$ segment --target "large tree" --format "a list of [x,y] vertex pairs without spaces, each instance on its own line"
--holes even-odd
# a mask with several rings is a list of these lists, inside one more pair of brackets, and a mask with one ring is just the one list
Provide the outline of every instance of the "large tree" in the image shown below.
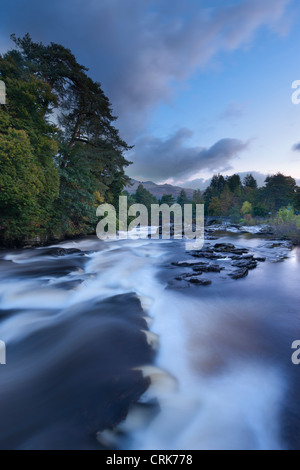
[[[33,152],[44,171],[46,183],[45,196],[40,195],[41,205],[49,202],[57,214],[51,221],[59,226],[62,232],[79,233],[93,229],[95,225],[95,206],[104,201],[116,204],[119,196],[128,181],[125,170],[129,163],[123,155],[130,147],[121,138],[114,124],[116,118],[113,114],[110,102],[102,90],[100,83],[93,81],[87,74],[87,69],[78,63],[71,51],[60,45],[52,43],[48,45],[33,42],[30,35],[20,38],[12,37],[18,48],[0,57],[0,77],[6,82],[8,93],[8,105],[4,111],[10,117],[5,126],[25,131],[33,148]],[[57,197],[58,183],[58,172],[60,177],[60,188],[59,197],[53,205],[53,198]],[[55,110],[55,124],[51,123],[51,114]]]
[[270,211],[277,211],[281,208],[289,205],[294,203],[296,192],[296,183],[295,179],[289,176],[286,176],[280,173],[276,173],[278,174],[272,176],[268,176],[265,181],[265,186],[263,189],[263,196],[269,207]]

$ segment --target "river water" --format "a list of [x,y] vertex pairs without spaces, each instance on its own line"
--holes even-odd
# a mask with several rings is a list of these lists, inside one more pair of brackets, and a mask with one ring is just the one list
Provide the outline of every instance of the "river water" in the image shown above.
[[300,338],[300,252],[296,249],[288,252],[287,259],[277,262],[277,248],[268,249],[265,240],[243,234],[227,234],[222,240],[267,256],[266,262],[262,263],[244,279],[234,280],[227,276],[211,274],[212,285],[205,287],[174,281],[178,269],[171,262],[188,259],[183,240],[124,240],[103,242],[94,237],[61,243],[55,247],[0,252],[0,339],[6,343],[6,365],[0,365],[0,413],[1,417],[0,448],[34,449],[69,448],[95,449],[100,448],[147,449],[275,449],[300,448],[300,368],[292,364],[292,342]]

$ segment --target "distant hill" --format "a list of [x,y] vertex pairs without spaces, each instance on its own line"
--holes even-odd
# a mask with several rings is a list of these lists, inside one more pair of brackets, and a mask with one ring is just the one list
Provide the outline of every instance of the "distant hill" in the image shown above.
[[188,198],[192,199],[194,193],[194,189],[184,188],[177,186],[175,186],[168,184],[159,185],[151,181],[142,182],[132,179],[131,180],[132,186],[127,186],[125,189],[131,194],[135,193],[140,183],[153,195],[158,198],[160,198],[166,194],[171,194],[174,198],[178,197],[182,189],[184,189]]

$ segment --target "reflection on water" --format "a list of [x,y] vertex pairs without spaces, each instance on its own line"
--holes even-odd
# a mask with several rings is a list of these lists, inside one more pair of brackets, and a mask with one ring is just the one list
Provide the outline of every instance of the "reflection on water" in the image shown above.
[[[67,252],[56,252],[57,248],[18,251],[3,254],[0,266],[0,339],[7,343],[7,366],[0,366],[1,392],[0,411],[1,415],[0,448],[100,448],[104,445],[136,449],[279,449],[298,446],[300,409],[297,398],[300,370],[291,363],[291,343],[300,337],[299,311],[300,251],[295,249],[283,263],[263,262],[243,280],[223,279],[206,288],[168,289],[168,281],[172,275],[171,262],[186,257],[183,241],[124,240],[104,243],[91,237],[84,240],[59,244]],[[233,236],[223,240],[264,252],[265,244],[261,238]],[[106,429],[116,426],[121,421],[117,432]]]

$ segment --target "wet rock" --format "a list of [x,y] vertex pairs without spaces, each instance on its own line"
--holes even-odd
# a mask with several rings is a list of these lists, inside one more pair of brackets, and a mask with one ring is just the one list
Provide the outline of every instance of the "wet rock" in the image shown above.
[[235,250],[235,246],[233,244],[229,243],[218,243],[214,245],[214,250],[218,252],[232,252],[232,250]]
[[214,272],[219,273],[226,268],[220,266],[216,264],[212,265],[201,265],[193,267],[193,270],[199,272],[199,271],[204,272]]
[[206,250],[208,251],[203,251],[193,252],[189,253],[195,258],[205,258],[209,260],[225,259],[227,256],[218,252],[216,253],[212,250]]
[[74,254],[83,256],[85,253],[78,249],[73,248],[69,249],[67,249],[59,247],[51,247],[53,248],[41,249],[35,251],[35,256],[47,256],[60,257]]
[[273,235],[274,233],[274,232],[273,228],[269,226],[265,226],[260,229],[258,233],[264,235]]
[[257,262],[252,259],[243,259],[245,260],[241,260],[233,262],[232,265],[233,266],[241,268],[254,269],[257,267]]
[[198,276],[194,276],[187,279],[186,279],[189,283],[203,286],[207,286],[212,284],[212,281],[207,279],[199,278]]
[[[176,281],[180,281],[185,280],[190,277],[194,275],[191,273],[184,273],[186,274],[182,274],[176,277],[175,278]],[[198,276],[202,275],[202,272],[198,272],[197,274]]]
[[248,249],[244,248],[236,248],[232,250],[231,253],[237,255],[241,255],[246,254],[250,251]]
[[265,262],[266,260],[266,258],[264,257],[254,257],[253,259],[258,262]]
[[84,282],[82,279],[76,279],[78,280],[73,280],[61,282],[53,284],[51,284],[51,287],[58,288],[58,289],[71,290],[75,289]]
[[229,274],[229,275],[231,278],[236,280],[239,279],[246,277],[248,274],[248,269],[246,268],[242,268],[238,270],[237,270],[232,273]]

